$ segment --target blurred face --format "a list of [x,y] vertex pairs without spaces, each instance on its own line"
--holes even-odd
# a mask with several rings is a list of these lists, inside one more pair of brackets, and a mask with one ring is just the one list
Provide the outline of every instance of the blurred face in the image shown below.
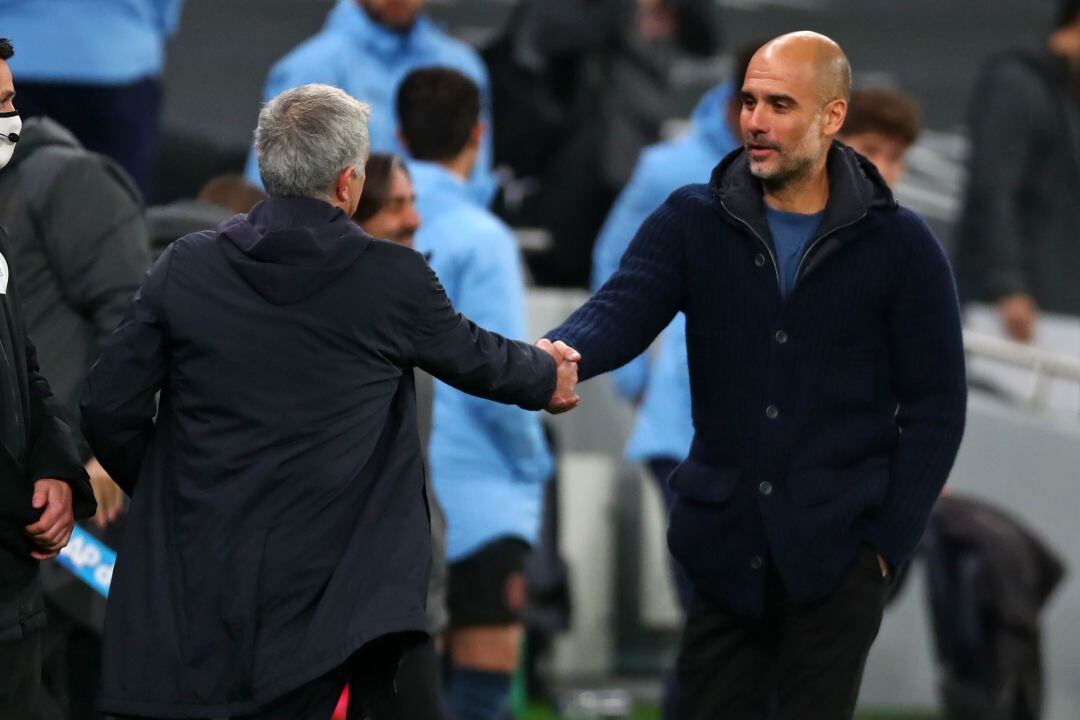
[[752,175],[777,188],[808,174],[813,166],[825,155],[835,134],[835,116],[839,113],[841,122],[847,105],[842,99],[822,104],[817,82],[809,63],[784,58],[777,53],[759,52],[750,63],[741,92],[740,130]]
[[392,175],[390,188],[385,204],[377,213],[362,223],[363,230],[374,237],[388,240],[412,248],[415,233],[420,226],[420,219],[415,207],[416,195],[409,177],[406,172],[399,168],[395,168]]
[[412,26],[424,6],[424,0],[358,0],[359,3],[375,21],[392,29],[405,30]]
[[854,135],[840,137],[844,142],[871,161],[876,167],[890,188],[895,188],[899,182],[903,174],[908,146],[903,140],[876,132],[867,132]]

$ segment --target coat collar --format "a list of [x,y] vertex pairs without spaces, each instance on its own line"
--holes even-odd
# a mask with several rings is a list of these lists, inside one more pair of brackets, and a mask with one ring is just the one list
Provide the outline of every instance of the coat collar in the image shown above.
[[[896,206],[893,195],[873,164],[839,141],[834,141],[827,154],[827,168],[830,190],[818,236],[825,236],[856,223],[868,214],[871,208]],[[762,185],[750,172],[744,148],[739,147],[722,160],[713,171],[710,183],[713,194],[718,197],[724,210],[736,220],[752,228],[760,237],[771,239],[765,217]]]

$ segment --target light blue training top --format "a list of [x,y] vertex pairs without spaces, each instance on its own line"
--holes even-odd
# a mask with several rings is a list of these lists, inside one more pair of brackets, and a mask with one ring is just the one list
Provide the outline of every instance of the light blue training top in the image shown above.
[[166,41],[178,28],[183,0],[0,0],[0,37],[11,39],[16,53],[9,63],[18,85],[18,81],[105,85],[123,85],[147,78],[160,77],[164,67]]

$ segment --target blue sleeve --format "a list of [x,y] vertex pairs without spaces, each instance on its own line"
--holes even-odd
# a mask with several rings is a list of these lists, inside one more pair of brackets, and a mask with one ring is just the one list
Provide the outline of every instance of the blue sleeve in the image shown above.
[[[613,275],[637,230],[648,216],[662,201],[665,191],[656,189],[651,181],[652,172],[647,160],[647,156],[643,153],[637,164],[631,177],[613,205],[602,227],[594,248],[591,289],[595,292]],[[640,399],[645,392],[650,370],[650,360],[647,354],[641,354],[611,374],[612,384],[620,396],[631,401]]]
[[179,26],[183,4],[183,0],[154,0],[155,5],[160,19],[160,25],[162,32],[165,37],[170,37],[175,34]]
[[[509,338],[521,339],[526,336],[524,290],[520,254],[513,236],[504,227],[487,232],[472,233],[476,241],[470,256],[461,264],[457,292],[454,301],[458,311],[480,326]],[[480,417],[506,459],[515,469],[515,480],[544,481],[553,473],[553,461],[543,433],[539,416],[519,408],[471,397],[467,400],[471,409]]]

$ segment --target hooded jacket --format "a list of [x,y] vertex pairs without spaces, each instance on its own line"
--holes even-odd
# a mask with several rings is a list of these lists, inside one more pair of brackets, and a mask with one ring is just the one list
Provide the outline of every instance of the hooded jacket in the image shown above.
[[83,459],[90,455],[79,431],[78,404],[83,382],[105,339],[119,324],[149,263],[147,233],[140,194],[127,174],[112,160],[84,149],[69,131],[48,118],[28,119],[9,166],[0,172],[0,221],[9,229],[27,329],[38,347],[39,362],[64,413]]
[[[593,255],[592,288],[595,292],[615,271],[631,240],[648,215],[658,207],[669,194],[685,184],[704,181],[715,166],[739,143],[727,124],[726,109],[734,90],[733,83],[727,82],[712,89],[702,97],[692,116],[690,129],[680,138],[648,147],[642,152],[631,178],[612,208],[597,240]],[[618,392],[628,399],[642,399],[627,449],[627,456],[632,460],[665,457],[681,460],[687,456],[693,434],[690,413],[690,388],[686,356],[685,319],[678,315],[664,332],[655,359],[642,355],[612,373],[612,380]]]
[[584,379],[612,370],[642,352],[678,311],[685,313],[695,434],[690,453],[668,481],[676,497],[669,519],[668,546],[700,592],[737,613],[763,613],[768,563],[773,563],[793,601],[804,604],[830,595],[866,544],[896,567],[908,559],[923,532],[932,507],[955,459],[965,422],[966,386],[958,304],[950,267],[939,244],[919,217],[898,205],[871,163],[836,141],[828,152],[829,197],[820,227],[804,254],[790,295],[782,297],[776,253],[765,217],[761,185],[750,173],[743,149],[731,153],[715,168],[709,185],[690,185],[676,191],[642,226],[612,278],[548,338],[565,340],[583,355],[578,376]]
[[485,331],[455,312],[421,254],[365,235],[343,212],[317,199],[273,197],[213,230],[184,237],[169,246],[147,275],[133,305],[90,374],[83,402],[84,433],[106,469],[134,497],[120,548],[105,622],[102,706],[107,712],[172,718],[244,715],[341,665],[353,652],[371,640],[393,632],[426,631],[424,609],[431,549],[412,372],[416,366],[465,391],[535,410],[547,405],[555,386],[554,362],[544,352]]

